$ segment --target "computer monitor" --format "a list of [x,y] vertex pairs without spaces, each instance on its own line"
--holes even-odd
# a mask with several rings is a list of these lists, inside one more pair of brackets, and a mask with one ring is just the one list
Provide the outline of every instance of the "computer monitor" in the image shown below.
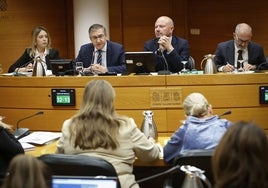
[[52,72],[52,74],[58,76],[70,75],[74,75],[75,71],[74,72],[73,61],[70,59],[54,59],[50,60],[50,61]]
[[117,177],[101,177],[81,176],[73,176],[53,175],[52,178],[52,188],[85,188],[83,187],[92,188],[115,188],[119,187],[118,185],[119,181]]
[[138,74],[150,74],[151,72],[155,72],[155,66],[154,57],[154,53],[150,51],[140,51],[138,52],[125,52],[126,65],[127,71],[128,74],[133,73],[140,75]]

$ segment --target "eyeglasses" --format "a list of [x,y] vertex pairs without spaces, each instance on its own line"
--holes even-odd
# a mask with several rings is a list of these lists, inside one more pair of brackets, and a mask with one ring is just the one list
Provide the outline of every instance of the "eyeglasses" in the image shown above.
[[246,43],[244,44],[246,44],[250,42],[250,38],[249,40],[244,40],[240,39],[237,35],[235,37],[237,42],[240,44]]
[[105,35],[103,34],[101,34],[97,36],[91,36],[90,39],[95,41],[99,39],[101,40],[104,39]]

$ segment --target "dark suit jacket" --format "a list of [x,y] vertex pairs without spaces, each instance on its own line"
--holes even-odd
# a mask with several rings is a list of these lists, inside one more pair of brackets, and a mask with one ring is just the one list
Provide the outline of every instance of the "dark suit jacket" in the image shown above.
[[[30,54],[30,48],[26,48],[23,54],[15,63],[10,66],[8,72],[14,72],[16,68],[18,68],[25,67],[28,63],[32,63],[33,61],[33,57],[30,57],[29,52]],[[51,69],[50,59],[60,59],[59,53],[56,49],[52,48],[50,50],[49,48],[49,53],[46,57],[45,56],[46,60],[47,67],[50,71]]]
[[10,131],[6,129],[1,126],[0,127],[0,167],[0,179],[4,177],[9,164],[13,157],[18,154],[23,154],[24,152],[24,151],[21,145],[18,140],[14,137],[14,135],[9,132]]
[[[187,40],[174,36],[172,36],[172,39],[171,44],[173,45],[174,49],[170,54],[167,54],[166,51],[163,52],[168,64],[168,67],[171,72],[179,72],[183,67],[181,61],[184,60],[188,61],[188,59],[190,55],[189,48],[189,44]],[[158,41],[160,39],[156,38],[155,38],[145,42],[144,47],[144,51],[150,51],[157,52],[155,51],[159,48]],[[165,70],[166,70],[164,58],[155,54],[156,71]]]
[[[125,52],[123,47],[121,44],[117,43],[107,40],[107,50],[106,54],[107,66],[109,72],[125,73],[126,71],[125,56]],[[87,43],[89,44],[82,45],[79,51],[79,53],[75,61],[75,62],[82,61],[85,68],[89,67],[94,61],[94,57],[93,55],[94,51],[94,47],[92,43]]]
[[[218,44],[215,54],[215,58],[214,59],[216,64],[218,68],[222,66],[227,64],[227,62],[232,65],[234,65],[235,53],[234,40],[230,40]],[[256,43],[252,42],[251,41],[248,45],[248,63],[257,66],[258,69],[259,65],[266,62],[266,57],[265,59],[263,47]]]

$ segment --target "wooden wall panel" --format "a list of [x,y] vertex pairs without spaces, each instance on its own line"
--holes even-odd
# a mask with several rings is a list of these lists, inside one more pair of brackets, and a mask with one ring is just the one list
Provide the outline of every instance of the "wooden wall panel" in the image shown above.
[[73,19],[72,0],[48,0],[44,2],[33,0],[13,0],[11,1],[7,1],[8,6],[6,11],[0,11],[0,39],[1,43],[0,50],[0,62],[5,72],[8,70],[9,66],[17,60],[21,56],[24,51],[26,47],[30,46],[31,40],[31,33],[33,28],[39,25],[45,26],[49,31],[51,36],[52,46],[58,49],[61,57],[68,58],[74,58]]
[[200,29],[200,35],[193,35],[189,34],[189,41],[191,49],[191,53],[196,60],[199,65],[204,55],[210,53],[214,53],[218,43],[223,41],[233,39],[232,35],[235,27],[237,23],[244,22],[248,23],[252,26],[253,30],[253,36],[252,40],[259,43],[263,45],[266,55],[268,55],[268,35],[267,37],[268,28],[267,24],[265,24],[268,20],[268,16],[267,11],[268,1],[263,1],[260,3],[254,3],[250,0],[242,0],[232,1],[226,0],[216,1],[206,0],[200,1],[192,0],[188,0],[188,24],[189,30],[192,28],[196,28]]
[[[114,10],[118,11],[115,4],[121,8],[121,14],[116,12],[117,17],[121,17],[121,24],[110,25],[111,39],[121,40],[127,51],[136,50],[142,50],[144,42],[154,36],[154,23],[156,18],[161,15],[167,15],[173,18],[175,25],[174,33],[188,40],[190,45],[190,51],[196,62],[196,67],[200,70],[200,63],[203,58],[203,56],[209,53],[214,53],[218,43],[227,40],[232,39],[232,35],[235,25],[240,22],[248,22],[253,28],[253,36],[252,40],[263,45],[265,53],[268,57],[268,27],[266,23],[268,20],[268,16],[267,11],[268,1],[263,1],[260,3],[254,3],[250,0],[240,0],[234,1],[224,0],[218,1],[204,0],[200,1],[194,0],[168,0],[163,3],[163,1],[157,0],[151,0],[145,1],[139,0],[135,1],[125,0],[109,0],[110,4],[109,15],[114,15]],[[191,34],[191,29],[200,29],[200,34],[198,35]],[[110,21],[113,21],[114,17],[110,17]],[[121,29],[117,27],[121,25]],[[119,32],[112,32],[114,31],[121,31]]]

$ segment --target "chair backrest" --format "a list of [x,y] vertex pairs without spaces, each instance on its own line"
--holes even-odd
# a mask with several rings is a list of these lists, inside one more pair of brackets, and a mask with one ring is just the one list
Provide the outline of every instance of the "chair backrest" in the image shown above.
[[[213,155],[214,151],[215,150],[189,150],[182,153],[174,159],[174,165],[189,165],[194,166],[200,169],[205,171],[205,175],[213,186],[214,184],[214,180],[212,170],[212,164],[211,159]],[[185,173],[181,171],[178,172],[173,174],[172,183],[172,187],[177,188],[182,186],[183,181],[185,177]]]
[[57,154],[56,154],[44,154],[39,157],[39,159],[49,166],[51,170],[53,175],[60,175],[81,176],[101,176],[114,177],[118,177],[117,173],[113,165],[104,159],[92,156],[80,155]]

